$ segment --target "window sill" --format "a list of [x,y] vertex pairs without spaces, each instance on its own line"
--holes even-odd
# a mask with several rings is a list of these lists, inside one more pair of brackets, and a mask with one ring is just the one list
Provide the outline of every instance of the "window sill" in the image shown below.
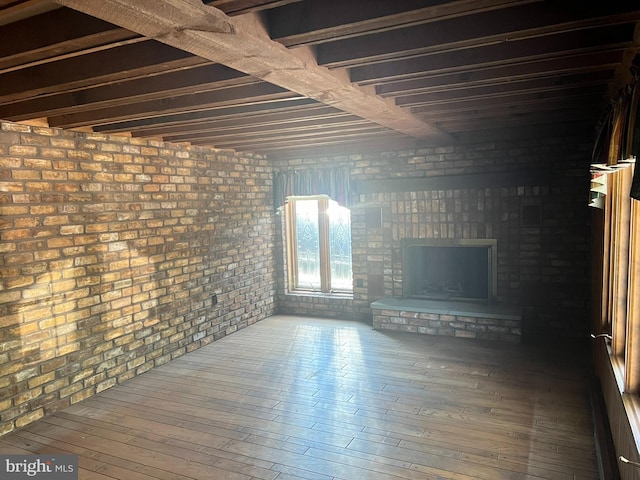
[[628,419],[629,424],[637,449],[640,449],[640,396],[636,394],[624,393],[624,359],[620,357],[611,354],[611,347],[607,344],[607,349],[609,353],[609,357],[612,367],[613,372],[624,410]]
[[613,355],[611,347],[608,343],[606,347],[608,353],[616,383],[619,391],[622,396],[624,393],[624,359],[621,357]]
[[299,291],[289,291],[284,295],[295,297],[306,297],[329,298],[347,300],[353,300],[353,293],[337,293],[339,292],[326,293],[318,291],[305,291],[301,290]]
[[629,420],[632,434],[635,441],[636,448],[640,450],[640,399],[638,395],[628,394],[623,394],[622,399],[625,411]]

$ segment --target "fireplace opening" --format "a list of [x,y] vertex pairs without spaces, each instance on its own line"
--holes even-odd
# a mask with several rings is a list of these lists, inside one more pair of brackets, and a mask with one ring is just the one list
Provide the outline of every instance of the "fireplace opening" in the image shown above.
[[403,289],[404,297],[418,299],[484,302],[488,303],[494,301],[496,294],[496,252],[497,242],[493,239],[466,240],[458,239],[403,239]]

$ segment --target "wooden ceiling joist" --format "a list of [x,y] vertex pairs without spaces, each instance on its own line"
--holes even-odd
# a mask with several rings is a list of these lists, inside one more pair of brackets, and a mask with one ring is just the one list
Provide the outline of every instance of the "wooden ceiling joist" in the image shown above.
[[269,39],[264,31],[263,35],[250,33],[243,22],[236,22],[218,9],[205,5],[199,0],[141,0],[134,2],[123,0],[103,0],[99,2],[89,2],[85,0],[55,0],[59,4],[78,10],[211,61],[225,65],[288,90],[337,108],[385,127],[413,137],[430,139],[436,142],[454,142],[453,138],[405,110],[365,89],[351,83],[343,77],[317,65],[310,55],[297,55],[282,45]]
[[[322,129],[309,132],[305,132],[300,135],[288,135],[279,134],[274,137],[270,137],[265,140],[263,136],[258,135],[252,138],[246,139],[229,140],[228,142],[217,142],[218,148],[236,148],[233,146],[239,144],[250,151],[254,150],[260,146],[267,149],[271,146],[281,146],[285,145],[289,142],[293,144],[299,142],[299,138],[304,137],[306,142],[312,143],[315,141],[326,143],[333,139],[348,140],[350,137],[355,138],[361,137],[368,138],[375,138],[375,136],[384,133],[384,128],[373,126],[370,123],[367,127],[354,127],[340,128],[332,130]],[[193,144],[209,144],[210,140],[201,140],[199,141],[194,141]]]
[[[109,133],[129,132],[136,136],[154,136],[163,135],[205,122],[217,119],[246,119],[266,113],[270,113],[286,111],[303,110],[307,111],[310,116],[314,113],[310,110],[318,107],[331,108],[307,98],[300,97],[289,99],[278,99],[273,101],[256,104],[230,106],[219,108],[214,107],[180,113],[160,115],[152,118],[145,118],[104,124],[95,126],[94,131]],[[142,133],[158,128],[165,128],[170,129],[162,134],[152,134],[146,135]],[[332,109],[336,112],[340,110]]]
[[[16,22],[33,15],[36,15],[50,11],[60,7],[49,0],[27,0],[23,2],[3,2],[0,5],[1,12],[0,19],[0,25],[5,25],[11,23]],[[6,3],[10,4],[7,7]]]
[[414,106],[420,104],[426,104],[456,102],[461,97],[470,100],[480,100],[493,97],[498,103],[502,98],[521,93],[535,93],[563,91],[569,88],[585,88],[597,85],[606,86],[611,77],[611,71],[602,72],[595,72],[588,76],[566,76],[548,77],[534,80],[514,81],[504,85],[483,86],[410,94],[397,97],[397,104],[404,106]]
[[99,19],[91,17],[69,9],[58,8],[56,9],[18,22],[12,23],[3,28],[3,37],[10,38],[11,42],[0,42],[0,71],[5,71],[18,66],[33,65],[43,62],[50,62],[95,48],[97,44],[104,48],[116,42],[122,42],[139,36],[127,30],[112,25]]
[[573,56],[605,50],[611,51],[615,45],[619,50],[628,47],[630,33],[633,29],[633,23],[612,27],[593,28],[593,35],[586,40],[580,32],[571,32],[511,42],[507,41],[499,45],[492,45],[479,48],[468,48],[453,52],[432,54],[410,59],[394,60],[351,68],[351,80],[360,85],[380,84],[384,82],[425,76],[425,70],[431,75],[468,71],[469,65],[474,65],[474,69],[487,68],[494,66],[503,66],[511,64],[521,64],[544,60],[565,58],[569,61]]
[[609,71],[616,68],[623,51],[619,50],[572,55],[568,58],[557,58],[526,62],[521,64],[515,63],[484,68],[478,68],[471,72],[456,72],[384,83],[375,87],[379,96],[401,96],[424,92],[457,90],[472,87],[491,85],[507,85],[514,82],[532,79],[553,78],[565,75],[588,75],[602,71]]
[[261,128],[261,132],[257,133],[255,128],[251,126],[231,128],[224,128],[217,131],[214,129],[208,129],[202,132],[192,131],[183,134],[164,136],[165,140],[174,142],[191,141],[198,139],[214,138],[218,141],[222,142],[229,138],[255,137],[263,134],[262,132],[281,134],[285,134],[293,132],[307,133],[319,130],[339,127],[344,130],[354,126],[365,128],[372,128],[372,124],[353,116],[340,117],[306,120],[301,120],[294,122],[271,123]]
[[290,99],[296,95],[280,87],[262,82],[256,85],[245,85],[206,92],[189,94],[185,95],[118,106],[71,114],[49,117],[50,126],[65,128],[75,128],[102,124],[106,118],[111,122],[143,117],[147,118],[164,115],[171,113],[188,112],[210,108],[221,108],[225,106],[256,104],[282,99]]
[[566,89],[561,92],[543,92],[506,95],[500,99],[493,98],[476,100],[463,99],[456,101],[450,101],[434,102],[413,107],[412,110],[417,114],[423,114],[435,116],[445,114],[448,116],[454,112],[471,111],[481,111],[486,108],[493,109],[499,105],[503,107],[508,106],[529,105],[527,106],[542,105],[546,105],[551,109],[555,109],[558,103],[563,103],[574,97],[588,98],[600,94],[601,90],[595,87],[589,87],[587,88],[580,88]]
[[278,7],[301,1],[299,0],[263,0],[259,1],[253,0],[207,0],[204,2],[223,11],[228,15],[232,16],[255,12]]
[[276,156],[361,152],[369,147],[411,149],[504,137],[505,130],[528,134],[526,125],[543,132],[546,122],[556,127],[566,121],[583,133],[583,125],[596,124],[601,110],[629,80],[631,66],[640,48],[640,5],[637,0],[586,2],[577,0],[125,0],[0,0],[0,37],[13,40],[0,44],[0,119],[38,125],[181,142]]
[[343,122],[346,118],[358,118],[346,113],[318,103],[318,107],[309,107],[300,111],[286,111],[275,113],[250,116],[243,116],[235,118],[225,118],[203,122],[184,124],[177,126],[168,126],[142,129],[131,133],[135,136],[150,137],[166,137],[167,141],[170,135],[178,135],[190,133],[196,134],[203,132],[220,133],[237,130],[266,130],[280,127],[288,123],[301,123],[322,124],[338,119]]
[[[402,29],[396,29],[380,33],[374,36],[367,35],[317,46],[318,63],[329,68],[353,66],[366,63],[432,53],[441,53],[469,48],[475,48],[492,45],[501,45],[508,42],[571,32],[579,32],[585,29],[628,24],[640,19],[640,13],[632,10],[631,5],[617,2],[602,2],[576,9],[563,9],[545,4],[535,4],[518,7],[517,16],[510,8],[441,21],[436,24],[424,24]],[[367,51],[369,56],[363,57],[362,51]]]
[[489,121],[478,123],[474,120],[462,119],[458,121],[452,121],[442,122],[443,127],[454,129],[459,132],[470,132],[484,129],[507,128],[512,128],[521,125],[537,125],[551,122],[560,123],[572,123],[582,121],[593,113],[588,110],[573,109],[565,112],[555,111],[551,113],[545,112],[536,114],[529,112],[522,115],[515,115],[511,117],[504,117],[494,118]]
[[[482,105],[477,105],[446,111],[438,111],[430,107],[415,107],[416,114],[422,112],[426,118],[443,125],[461,122],[474,123],[485,126],[487,119],[493,118],[497,119],[523,117],[531,114],[535,115],[558,111],[580,111],[583,115],[587,109],[593,113],[594,95],[583,95],[566,98],[556,99],[552,102],[530,102],[499,104],[486,102]],[[584,118],[592,118],[588,116]]]
[[235,86],[261,83],[258,80],[218,64],[210,64],[188,68],[183,68],[177,71],[170,71],[162,75],[151,75],[143,77],[75,91],[71,91],[37,97],[7,105],[0,105],[0,117],[16,121],[20,121],[32,118],[36,112],[43,116],[57,116],[123,105],[130,105],[135,102],[155,100],[175,96],[197,93]]
[[399,1],[377,0],[318,0],[310,2],[297,3],[288,7],[286,11],[270,19],[269,25],[272,38],[289,47],[313,44],[321,44],[329,41],[333,42],[371,32],[380,32],[398,28],[435,22],[446,19],[536,2],[541,0],[457,0],[446,2],[426,2],[422,0],[407,0]]
[[211,62],[169,46],[155,42],[145,42],[113,48],[94,53],[90,64],[86,63],[84,58],[76,57],[10,72],[3,75],[3,80],[0,84],[0,95],[3,103],[28,98],[108,84],[129,79],[142,78],[161,72],[168,72]]

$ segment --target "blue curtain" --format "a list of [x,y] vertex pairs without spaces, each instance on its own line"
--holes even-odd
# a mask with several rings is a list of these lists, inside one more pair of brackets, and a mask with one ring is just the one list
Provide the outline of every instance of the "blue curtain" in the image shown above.
[[274,180],[274,205],[276,209],[284,205],[288,196],[300,196],[325,194],[343,206],[349,206],[351,201],[350,172],[349,168],[345,167],[336,167],[317,170],[287,171],[276,172]]

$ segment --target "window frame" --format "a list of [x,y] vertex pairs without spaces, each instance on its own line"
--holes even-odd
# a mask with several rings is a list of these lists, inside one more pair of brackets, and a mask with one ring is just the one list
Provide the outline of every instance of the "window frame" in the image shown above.
[[629,195],[633,174],[638,165],[633,164],[608,174],[604,216],[602,278],[602,318],[600,324],[600,332],[610,333],[611,339],[608,350],[616,379],[621,393],[636,395],[640,394],[640,312],[638,308],[640,304],[636,297],[640,296],[640,231],[640,202],[632,200]]
[[[329,228],[330,221],[328,213],[331,199],[328,195],[311,195],[309,196],[289,196],[285,205],[285,253],[287,260],[287,291],[294,293],[310,293],[326,295],[353,295],[353,289],[343,289],[331,287],[330,241]],[[306,200],[316,200],[318,204],[318,234],[320,265],[320,289],[306,288],[298,284],[298,264],[296,216],[296,202]],[[351,222],[348,227],[351,233]],[[353,268],[351,274],[353,279]]]

